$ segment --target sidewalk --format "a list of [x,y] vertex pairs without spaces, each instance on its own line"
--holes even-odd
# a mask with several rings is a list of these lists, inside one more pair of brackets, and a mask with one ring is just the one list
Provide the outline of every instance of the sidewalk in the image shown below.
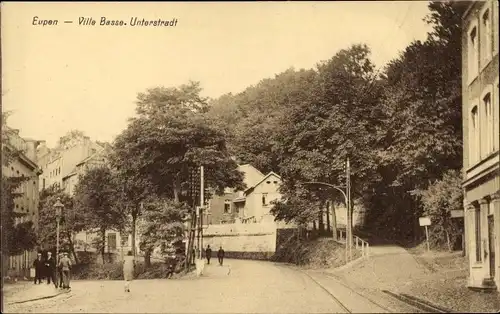
[[32,281],[19,281],[15,283],[5,284],[3,288],[4,301],[6,305],[7,304],[22,303],[26,302],[33,301],[55,297],[56,296],[68,292],[62,290],[56,289],[53,284],[48,285],[45,281],[44,283],[35,285]]
[[370,243],[370,258],[357,263],[353,263],[351,267],[336,269],[326,269],[322,271],[354,289],[370,295],[374,295],[379,301],[390,300],[382,296],[381,291],[386,290],[396,293],[404,293],[442,307],[459,312],[497,312],[500,308],[500,299],[498,293],[488,294],[474,292],[465,287],[468,268],[458,253],[433,253],[429,256],[418,254],[411,254],[408,250],[384,240],[375,239],[374,244]]

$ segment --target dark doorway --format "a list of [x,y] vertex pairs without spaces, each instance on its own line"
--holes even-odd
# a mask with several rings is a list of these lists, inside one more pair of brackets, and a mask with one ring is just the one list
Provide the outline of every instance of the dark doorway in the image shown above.
[[489,250],[490,274],[491,278],[495,278],[495,250],[494,221],[494,216],[489,214],[488,219],[488,228],[489,246]]

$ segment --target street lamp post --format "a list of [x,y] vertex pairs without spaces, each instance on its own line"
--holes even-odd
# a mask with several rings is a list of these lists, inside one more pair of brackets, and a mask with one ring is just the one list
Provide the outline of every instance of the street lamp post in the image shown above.
[[62,215],[62,211],[64,208],[64,204],[61,202],[59,197],[58,197],[55,204],[53,206],[55,207],[56,211],[56,221],[57,225],[56,234],[56,262],[58,265],[59,261],[59,246],[60,226],[60,222]]

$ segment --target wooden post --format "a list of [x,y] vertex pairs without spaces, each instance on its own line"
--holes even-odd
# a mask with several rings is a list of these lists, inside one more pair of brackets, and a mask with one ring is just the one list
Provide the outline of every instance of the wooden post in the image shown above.
[[429,238],[428,230],[428,226],[427,225],[425,226],[426,236],[427,249],[428,253],[430,251]]

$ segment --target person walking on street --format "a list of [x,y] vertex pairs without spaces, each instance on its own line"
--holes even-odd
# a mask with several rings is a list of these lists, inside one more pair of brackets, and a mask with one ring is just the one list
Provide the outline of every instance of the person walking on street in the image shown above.
[[205,251],[205,253],[207,260],[207,264],[210,264],[210,262],[212,251],[209,244],[208,246],[207,244],[207,247]]
[[68,252],[64,252],[62,258],[59,262],[59,266],[61,267],[63,278],[63,289],[70,289],[70,272],[72,265],[71,261],[68,256]]
[[222,250],[222,246],[220,246],[220,250],[219,248],[217,255],[220,266],[222,266],[223,265],[223,261],[225,253],[223,249]]
[[37,259],[33,262],[33,266],[35,269],[35,275],[34,284],[37,284],[37,280],[39,284],[40,284],[42,280],[44,267],[44,263],[42,259],[42,254],[40,253],[37,254]]
[[51,279],[56,288],[57,288],[56,273],[56,262],[54,257],[52,257],[52,252],[48,251],[47,254],[48,256],[45,262],[45,268],[47,281],[47,285],[51,283]]
[[196,255],[197,248],[193,248],[192,251],[192,257],[191,264],[194,265],[195,265]]
[[125,283],[125,292],[130,292],[130,284],[133,279],[134,275],[135,261],[131,251],[128,251],[127,256],[124,257],[123,266],[123,272]]

